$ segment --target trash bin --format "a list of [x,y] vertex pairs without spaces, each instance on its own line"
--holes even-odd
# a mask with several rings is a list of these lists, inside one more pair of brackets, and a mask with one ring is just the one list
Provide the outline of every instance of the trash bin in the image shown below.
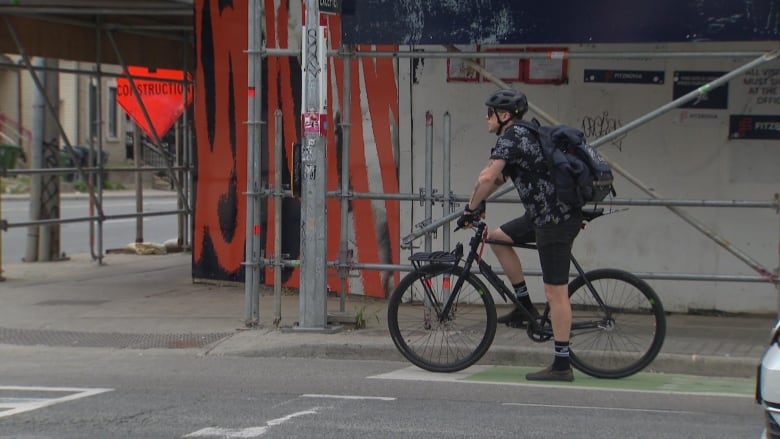
[[7,169],[14,169],[16,165],[17,160],[22,149],[18,146],[10,144],[0,144],[0,168]]
[[[64,168],[76,168],[78,166],[82,168],[95,168],[98,166],[97,151],[93,151],[92,164],[90,165],[88,157],[90,152],[89,146],[76,145],[72,147],[73,151],[73,155],[69,154],[67,150],[64,149],[60,150],[60,166]],[[77,171],[63,175],[64,179],[69,182],[80,180],[82,178]],[[102,153],[102,162],[105,166],[108,160],[108,153],[104,151]],[[104,182],[107,178],[107,171],[104,171],[103,176]],[[95,175],[95,173],[90,174]]]
[[[59,155],[59,167],[64,168],[75,168],[74,162],[69,153],[65,150],[60,150]],[[68,182],[74,182],[75,173],[67,173],[62,175],[63,179]]]

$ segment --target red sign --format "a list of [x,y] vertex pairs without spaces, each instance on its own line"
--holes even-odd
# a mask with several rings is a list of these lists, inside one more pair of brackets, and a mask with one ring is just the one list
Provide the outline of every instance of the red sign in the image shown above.
[[[134,83],[158,137],[162,138],[193,100],[192,85],[188,86],[186,96],[187,101],[185,106],[184,97],[183,71],[177,70],[158,69],[154,70],[143,67],[136,67],[132,66],[127,69],[134,79]],[[155,137],[147,122],[142,109],[132,89],[131,81],[127,78],[118,78],[117,83],[117,102],[129,115],[135,123],[153,140]],[[167,81],[154,80],[146,78],[155,78],[164,79]]]

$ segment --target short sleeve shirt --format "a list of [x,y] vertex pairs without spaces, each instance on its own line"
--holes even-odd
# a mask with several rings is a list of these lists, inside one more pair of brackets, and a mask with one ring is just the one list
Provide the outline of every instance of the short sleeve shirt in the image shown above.
[[548,166],[535,135],[526,128],[514,123],[506,129],[499,137],[491,152],[490,158],[504,160],[506,164],[503,170],[503,175],[512,180],[528,215],[533,219],[535,225],[557,224],[571,217],[571,208],[558,200],[554,186],[550,180]]

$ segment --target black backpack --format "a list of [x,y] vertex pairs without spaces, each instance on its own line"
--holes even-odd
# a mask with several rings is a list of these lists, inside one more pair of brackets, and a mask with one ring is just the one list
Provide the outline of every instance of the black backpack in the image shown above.
[[558,199],[565,204],[577,208],[584,206],[588,202],[600,202],[609,194],[616,195],[613,185],[613,176],[611,168],[604,158],[591,146],[586,141],[583,132],[576,128],[566,125],[541,126],[536,119],[530,122],[522,120],[516,122],[537,135],[543,154],[549,165],[551,179],[556,189]]

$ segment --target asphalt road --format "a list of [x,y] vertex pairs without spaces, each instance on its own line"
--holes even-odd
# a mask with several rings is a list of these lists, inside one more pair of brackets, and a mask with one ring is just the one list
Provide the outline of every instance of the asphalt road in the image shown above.
[[683,391],[594,388],[503,382],[458,381],[452,374],[410,374],[407,362],[336,360],[301,358],[248,358],[207,355],[202,350],[132,350],[93,348],[49,348],[0,345],[0,438],[301,438],[503,438],[512,437],[537,438],[757,438],[762,428],[762,413],[750,396]]
[[[105,220],[103,224],[103,250],[123,248],[127,245],[136,241],[136,218],[121,218]],[[90,235],[88,222],[62,223],[60,248],[64,255],[90,253]],[[143,241],[161,243],[167,240],[177,238],[177,215],[164,215],[162,216],[148,216],[143,218]],[[2,232],[2,260],[4,264],[22,261],[26,253],[28,227],[11,227],[8,231]],[[2,201],[1,217],[10,224],[26,222],[30,221],[29,215],[30,203],[28,199],[7,199]],[[106,216],[136,213],[136,203],[134,198],[128,197],[107,197],[103,199],[103,209]],[[89,217],[89,203],[87,198],[62,198],[60,206],[62,219]],[[176,198],[173,194],[169,196],[144,198],[144,212],[149,213],[176,210]]]

